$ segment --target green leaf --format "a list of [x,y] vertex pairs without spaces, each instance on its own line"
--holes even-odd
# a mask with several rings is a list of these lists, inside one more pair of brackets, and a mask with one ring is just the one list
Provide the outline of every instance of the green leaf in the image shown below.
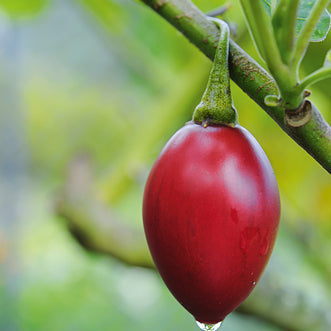
[[[329,30],[330,26],[330,15],[329,13],[326,9],[321,16],[319,21],[316,26],[314,31],[310,39],[310,41],[316,42],[324,40]],[[296,35],[298,36],[304,25],[307,19],[314,4],[314,1],[310,0],[301,0],[299,4],[297,19],[296,30]]]
[[40,12],[46,5],[48,1],[49,0],[30,0],[26,1],[18,0],[1,0],[0,5],[0,11],[4,11],[9,16],[14,19],[17,19],[29,17],[34,15]]
[[[331,21],[329,12],[326,9],[321,16],[319,21],[315,28],[315,29],[310,39],[310,41],[316,42],[324,40],[329,30]],[[295,35],[298,36],[304,25],[310,13],[312,8],[314,5],[315,1],[311,0],[301,0],[298,9],[296,26],[295,31]],[[264,7],[269,15],[270,17],[274,11],[275,5],[278,5],[279,0],[258,0],[262,2]],[[290,1],[292,0],[287,0]]]

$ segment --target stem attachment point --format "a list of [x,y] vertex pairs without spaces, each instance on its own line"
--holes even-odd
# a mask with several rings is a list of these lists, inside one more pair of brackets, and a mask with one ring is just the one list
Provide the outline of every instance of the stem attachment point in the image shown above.
[[286,109],[285,112],[285,120],[288,126],[296,128],[301,127],[308,123],[311,120],[312,116],[312,106],[310,101],[308,100],[304,100],[304,102],[295,110],[290,110]]
[[219,19],[211,18],[209,19],[219,26],[220,30],[219,39],[212,68],[210,74],[206,89],[199,104],[196,108],[193,115],[193,121],[197,123],[201,124],[205,127],[209,125],[227,125],[233,127],[237,124],[237,112],[233,106],[230,87],[230,80],[228,63],[229,43],[229,27],[225,22]]

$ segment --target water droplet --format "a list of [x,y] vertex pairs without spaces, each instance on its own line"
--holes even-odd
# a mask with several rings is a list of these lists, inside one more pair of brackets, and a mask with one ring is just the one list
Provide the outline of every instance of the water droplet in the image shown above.
[[201,330],[206,331],[215,331],[219,329],[222,323],[222,321],[215,324],[210,324],[202,323],[198,321],[196,321],[197,324]]

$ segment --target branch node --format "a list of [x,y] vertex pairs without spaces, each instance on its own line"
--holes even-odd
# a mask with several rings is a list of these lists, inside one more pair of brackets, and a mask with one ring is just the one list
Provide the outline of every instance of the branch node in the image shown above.
[[310,101],[309,100],[305,100],[302,105],[295,110],[290,110],[286,109],[285,112],[285,120],[288,126],[296,128],[298,127],[302,127],[303,126],[309,122],[312,116],[312,106]]

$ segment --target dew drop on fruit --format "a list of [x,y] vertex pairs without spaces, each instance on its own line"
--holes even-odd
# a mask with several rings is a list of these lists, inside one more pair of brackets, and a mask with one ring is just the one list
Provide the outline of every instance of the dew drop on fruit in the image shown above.
[[215,324],[210,324],[202,323],[198,321],[196,321],[197,324],[201,330],[206,331],[215,331],[219,329],[222,323],[223,322],[219,322]]

